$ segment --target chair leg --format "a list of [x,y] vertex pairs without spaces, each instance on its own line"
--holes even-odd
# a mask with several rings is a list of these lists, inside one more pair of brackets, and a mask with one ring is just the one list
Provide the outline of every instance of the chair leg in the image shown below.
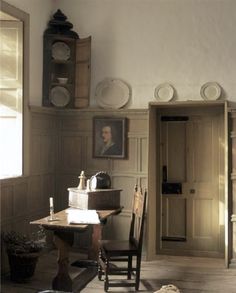
[[137,291],[139,290],[140,276],[141,260],[141,256],[137,256],[136,271],[135,287],[136,292]]
[[107,292],[108,292],[109,286],[109,279],[108,275],[109,271],[109,261],[106,257],[105,264],[105,270],[104,274],[105,272],[104,287],[104,291]]
[[98,264],[98,278],[101,282],[102,278],[102,268],[100,264],[100,261],[99,260],[102,260],[102,254],[100,249],[99,251]]
[[128,268],[127,279],[130,280],[131,279],[132,267],[132,256],[128,256]]

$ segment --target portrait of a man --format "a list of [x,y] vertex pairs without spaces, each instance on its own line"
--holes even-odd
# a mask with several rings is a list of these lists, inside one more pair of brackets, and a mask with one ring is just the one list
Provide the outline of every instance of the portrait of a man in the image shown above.
[[126,118],[105,118],[95,117],[93,121],[93,134],[94,132],[93,153],[94,157],[120,158],[124,158],[125,156],[126,124]]

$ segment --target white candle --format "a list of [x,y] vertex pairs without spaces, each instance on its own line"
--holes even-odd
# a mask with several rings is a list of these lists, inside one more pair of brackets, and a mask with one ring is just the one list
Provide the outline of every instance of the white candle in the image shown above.
[[50,208],[53,208],[53,197],[50,197],[49,200],[50,204]]

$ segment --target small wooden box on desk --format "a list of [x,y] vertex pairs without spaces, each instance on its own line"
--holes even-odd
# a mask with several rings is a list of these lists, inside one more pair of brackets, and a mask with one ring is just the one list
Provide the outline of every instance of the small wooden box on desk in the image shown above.
[[72,207],[82,209],[108,210],[121,208],[120,207],[120,194],[121,190],[119,189],[98,189],[91,191],[84,190],[80,190],[77,188],[68,188],[69,194],[69,206]]

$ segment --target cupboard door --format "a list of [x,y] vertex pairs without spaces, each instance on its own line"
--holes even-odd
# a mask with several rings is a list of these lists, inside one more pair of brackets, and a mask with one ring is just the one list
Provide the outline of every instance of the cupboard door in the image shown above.
[[91,67],[91,37],[87,37],[89,38],[82,39],[78,39],[76,42],[76,64],[75,85],[75,107],[78,108],[84,108],[88,106],[89,104],[90,87]]

